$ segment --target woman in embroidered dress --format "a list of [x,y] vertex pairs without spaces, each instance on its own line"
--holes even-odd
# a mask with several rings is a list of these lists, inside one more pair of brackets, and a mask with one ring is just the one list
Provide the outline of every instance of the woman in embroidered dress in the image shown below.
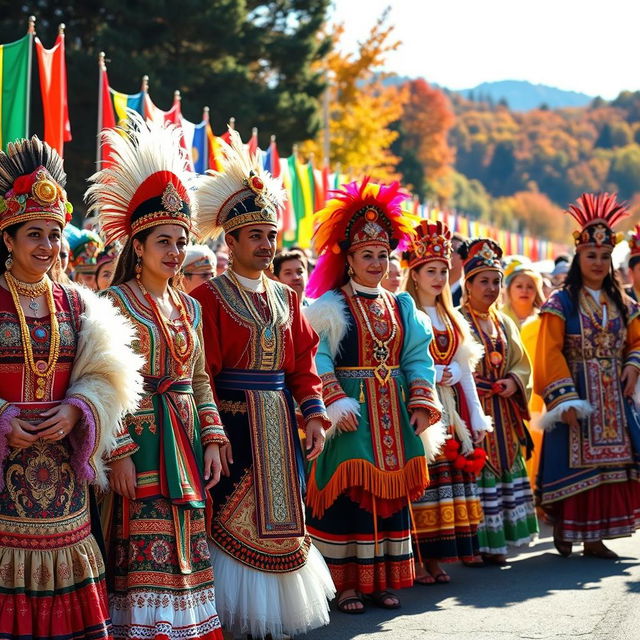
[[365,181],[344,186],[318,215],[315,243],[320,258],[309,284],[311,297],[323,296],[308,308],[305,314],[321,337],[316,362],[323,381],[323,395],[332,424],[323,453],[312,463],[307,491],[308,529],[315,544],[326,559],[338,592],[337,607],[345,613],[361,613],[365,609],[362,594],[369,594],[376,605],[386,608],[399,608],[400,600],[388,590],[412,586],[414,579],[409,510],[411,501],[421,496],[429,480],[422,435],[431,434],[440,446],[445,436],[440,424],[440,406],[434,388],[435,371],[427,348],[431,335],[428,320],[417,312],[413,300],[406,292],[395,296],[379,286],[388,266],[389,251],[411,234],[414,219],[403,215],[400,206],[404,196],[397,183],[387,187]]
[[478,239],[461,248],[464,262],[464,302],[460,310],[471,326],[472,332],[484,347],[484,355],[476,367],[475,379],[484,412],[493,418],[494,431],[486,435],[483,444],[488,457],[478,483],[484,518],[478,529],[480,550],[486,562],[494,564],[506,564],[507,545],[520,545],[530,543],[538,531],[531,486],[527,476],[522,448],[529,452],[532,445],[525,423],[528,418],[528,391],[531,370],[529,361],[515,323],[494,307],[502,284],[501,248],[490,239]]
[[145,358],[143,373],[146,393],[137,412],[128,415],[110,460],[112,493],[103,506],[110,575],[110,604],[115,638],[140,639],[223,638],[215,604],[212,566],[206,538],[204,510],[207,489],[218,481],[220,473],[219,445],[226,443],[204,365],[200,304],[171,287],[171,280],[179,273],[194,220],[193,205],[186,186],[188,178],[176,128],[155,127],[150,130],[141,118],[131,114],[126,131],[109,130],[102,135],[113,151],[114,164],[94,175],[87,196],[92,209],[97,209],[108,242],[126,239],[111,287],[105,293],[137,328],[136,350]]
[[416,570],[416,583],[425,585],[450,582],[449,575],[440,567],[441,562],[462,561],[473,566],[480,562],[477,529],[482,517],[476,479],[484,464],[486,456],[484,450],[475,446],[491,428],[491,418],[485,415],[481,407],[472,373],[482,353],[481,347],[471,335],[467,322],[453,307],[448,281],[451,255],[451,232],[442,222],[423,221],[416,229],[416,237],[404,255],[409,271],[406,288],[417,304],[430,318],[434,336],[428,349],[435,363],[438,395],[444,409],[443,417],[449,437],[442,452],[429,461],[429,487],[413,504],[418,556],[421,564]]
[[7,152],[0,155],[0,352],[0,637],[44,639],[111,638],[104,562],[100,548],[100,527],[90,485],[108,486],[102,456],[112,447],[120,418],[127,411],[135,409],[142,382],[136,368],[142,363],[128,346],[134,330],[109,304],[85,289],[53,283],[46,274],[59,256],[63,228],[72,212],[64,190],[66,178],[60,156],[37,137],[8,144]]
[[539,504],[554,522],[554,542],[561,556],[571,555],[572,543],[583,542],[585,556],[616,558],[616,554],[604,545],[603,540],[630,535],[640,527],[640,416],[634,401],[640,365],[640,308],[623,291],[615,276],[610,255],[618,239],[611,227],[628,213],[624,206],[616,202],[615,194],[583,195],[568,211],[583,228],[574,232],[576,252],[563,288],[554,292],[542,309],[542,322],[536,357],[535,388],[544,398],[547,408],[543,423],[545,431],[537,491]]

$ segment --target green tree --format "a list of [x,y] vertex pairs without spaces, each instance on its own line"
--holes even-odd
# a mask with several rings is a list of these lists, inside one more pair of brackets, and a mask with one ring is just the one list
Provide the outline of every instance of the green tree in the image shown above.
[[621,197],[624,198],[631,198],[635,192],[640,191],[640,145],[632,144],[626,147],[615,150],[608,176],[609,180],[616,185]]
[[[179,89],[183,97],[183,114],[190,120],[199,122],[204,105],[210,106],[212,123],[217,134],[223,132],[229,117],[235,116],[240,133],[246,138],[254,125],[259,128],[262,146],[267,146],[270,134],[276,133],[281,151],[288,154],[294,142],[313,136],[319,128],[319,100],[325,85],[320,73],[312,70],[313,63],[325,56],[330,46],[329,39],[317,37],[326,19],[329,0],[181,0],[177,2],[166,0],[111,0],[75,2],[60,0],[40,0],[35,7],[9,0],[0,0],[0,37],[2,42],[14,40],[24,32],[28,13],[35,13],[37,33],[47,47],[52,45],[60,21],[66,24],[70,116],[74,140],[65,148],[65,162],[70,178],[69,192],[73,202],[79,205],[87,176],[94,170],[98,91],[97,56],[102,49],[107,53],[109,78],[113,87],[128,94],[139,91],[142,74],[150,75],[150,93],[159,108],[169,109],[174,90]],[[33,128],[37,133],[41,121],[34,110]],[[39,89],[36,81],[33,86],[34,99]]]

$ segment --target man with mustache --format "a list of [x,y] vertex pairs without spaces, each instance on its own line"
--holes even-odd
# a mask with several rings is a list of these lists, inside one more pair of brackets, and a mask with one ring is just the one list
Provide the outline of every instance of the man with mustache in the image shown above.
[[199,226],[204,238],[218,236],[223,230],[229,250],[229,265],[225,273],[196,288],[191,294],[202,303],[206,362],[222,420],[231,445],[221,450],[223,477],[212,491],[214,509],[211,522],[212,558],[218,581],[215,600],[224,629],[236,636],[247,634],[254,638],[294,636],[329,622],[327,599],[334,596],[333,582],[321,554],[312,545],[305,526],[302,498],[304,487],[304,456],[297,433],[294,399],[302,414],[307,446],[306,460],[313,460],[324,447],[324,430],[330,426],[322,398],[322,384],[313,362],[319,339],[302,315],[294,290],[264,275],[275,255],[277,240],[277,214],[282,202],[282,188],[251,156],[235,131],[231,131],[231,146],[224,145],[225,172],[204,176],[197,192],[200,213]]

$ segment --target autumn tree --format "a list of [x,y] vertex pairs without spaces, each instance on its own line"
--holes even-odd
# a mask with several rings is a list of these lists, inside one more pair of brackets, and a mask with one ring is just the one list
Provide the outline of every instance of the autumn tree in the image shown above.
[[[356,53],[346,52],[343,47],[344,24],[336,26],[332,35],[333,47],[323,64],[328,85],[329,109],[329,119],[328,123],[330,144],[329,162],[332,167],[340,167],[341,171],[356,179],[367,174],[378,180],[387,180],[396,176],[397,157],[391,152],[391,145],[399,134],[390,127],[402,115],[402,106],[406,99],[406,91],[400,87],[386,85],[384,81],[387,76],[380,71],[388,54],[398,48],[400,42],[392,38],[393,27],[387,24],[388,12],[385,12],[376,22],[365,40],[359,44]],[[317,137],[301,145],[301,153],[306,154],[314,153],[315,157],[322,159],[324,132],[320,132]]]
[[447,137],[454,120],[454,116],[447,98],[442,91],[430,86],[423,78],[409,81],[405,86],[407,98],[403,106],[401,119],[392,126],[398,132],[398,136],[391,149],[401,159],[398,168],[405,183],[421,201],[428,197],[446,201],[453,193],[452,181],[445,179],[451,171],[451,165],[454,156]]

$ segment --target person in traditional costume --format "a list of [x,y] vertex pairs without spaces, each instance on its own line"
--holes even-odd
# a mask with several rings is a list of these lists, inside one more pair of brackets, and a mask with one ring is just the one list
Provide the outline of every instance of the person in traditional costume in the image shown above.
[[473,566],[481,564],[477,531],[482,515],[476,480],[485,463],[486,452],[478,446],[486,431],[492,431],[491,418],[485,414],[479,400],[473,374],[476,364],[482,356],[482,348],[471,334],[468,323],[453,307],[448,279],[452,253],[451,232],[444,223],[424,220],[416,228],[416,236],[402,256],[409,272],[405,287],[421,310],[429,316],[434,334],[428,350],[435,363],[438,396],[444,409],[443,418],[449,437],[442,452],[429,462],[429,487],[412,505],[419,564],[416,570],[416,584],[448,583],[451,579],[439,564],[460,561]]
[[97,291],[102,291],[108,288],[112,283],[119,254],[121,248],[119,243],[113,243],[108,245],[97,255],[95,276],[96,288]]
[[319,552],[313,547],[305,525],[302,495],[304,488],[304,463],[294,410],[294,399],[302,416],[309,460],[319,454],[324,444],[324,431],[329,424],[322,398],[322,385],[313,361],[319,339],[302,316],[295,291],[265,275],[276,251],[278,216],[283,200],[282,184],[265,172],[234,131],[230,131],[231,145],[223,145],[225,172],[202,176],[197,193],[201,214],[201,227],[204,237],[217,237],[222,229],[231,255],[228,270],[191,293],[202,304],[207,364],[230,444],[221,451],[225,475],[212,491],[214,509],[211,522],[212,557],[218,584],[218,607],[225,630],[233,634],[249,634],[254,638],[292,636],[328,623],[328,599],[335,595],[331,577]]
[[631,282],[629,286],[624,289],[627,295],[637,302],[640,300],[640,224],[638,224],[630,235],[628,242],[630,251],[628,259],[628,266]]
[[145,639],[180,640],[184,638],[223,639],[215,603],[214,580],[205,527],[206,490],[220,478],[219,446],[227,443],[205,368],[200,304],[187,295],[172,288],[171,282],[180,272],[190,234],[194,231],[196,211],[178,131],[175,127],[151,126],[130,110],[126,127],[103,131],[101,140],[111,148],[112,163],[91,177],[92,184],[85,195],[91,210],[97,210],[107,243],[123,242],[112,286],[103,293],[132,322],[137,332],[136,350],[143,358],[144,395],[138,410],[126,416],[114,450],[109,457],[111,492],[102,504],[110,577],[109,593],[114,639]]
[[66,235],[69,242],[70,248],[69,264],[72,270],[74,282],[85,286],[94,291],[98,291],[96,276],[97,263],[98,255],[104,250],[104,244],[101,238],[96,232],[89,229],[78,229],[70,225]]
[[525,423],[529,418],[528,406],[531,370],[530,363],[515,323],[495,307],[501,289],[503,273],[501,262],[502,249],[490,239],[480,238],[461,248],[464,264],[464,295],[461,312],[472,328],[472,333],[484,348],[484,355],[476,367],[475,376],[478,392],[484,412],[493,419],[494,430],[486,435],[482,444],[487,454],[487,461],[478,481],[479,492],[484,516],[478,530],[481,553],[486,563],[506,565],[507,545],[517,546],[530,543],[539,532],[531,487],[527,475],[523,450],[527,454],[533,445]]
[[[521,339],[530,361],[532,371],[535,371],[535,360],[536,348],[541,322],[539,312],[545,300],[545,296],[543,292],[543,281],[541,275],[529,265],[514,258],[505,268],[504,277],[506,301],[501,311],[512,319],[519,329]],[[535,487],[542,445],[542,430],[540,424],[541,417],[544,410],[544,401],[538,393],[531,393],[529,403],[530,420],[527,424],[533,445],[530,457],[526,460],[527,471],[531,486]]]
[[141,363],[129,346],[134,336],[132,327],[107,301],[99,299],[85,288],[54,283],[47,275],[60,252],[63,226],[70,220],[72,208],[64,192],[66,177],[59,154],[36,137],[9,143],[6,153],[0,152],[0,457],[0,637],[63,640],[71,638],[112,638],[100,530],[92,486],[108,487],[103,457],[114,445],[119,421],[125,412],[135,409],[142,382],[137,370]]
[[604,545],[603,540],[630,535],[640,527],[640,417],[634,398],[640,365],[640,307],[625,294],[614,273],[611,254],[618,239],[613,226],[628,214],[625,206],[617,202],[616,195],[602,194],[583,194],[568,210],[582,228],[574,233],[576,252],[563,288],[553,293],[542,309],[534,378],[535,388],[544,398],[547,410],[543,420],[545,430],[537,490],[537,501],[554,522],[554,543],[561,556],[570,556],[573,543],[584,543],[583,555],[616,559],[616,554]]
[[431,332],[429,320],[417,310],[411,295],[403,292],[394,296],[379,285],[387,270],[390,251],[414,235],[415,217],[403,214],[401,204],[406,197],[397,182],[388,186],[375,184],[366,177],[361,183],[353,182],[338,190],[318,214],[314,242],[319,259],[308,284],[309,295],[319,298],[304,312],[321,339],[316,362],[323,381],[323,392],[332,424],[324,452],[311,465],[307,492],[308,526],[314,542],[326,560],[338,591],[337,608],[346,613],[363,613],[365,593],[377,606],[395,609],[401,605],[398,596],[389,590],[413,586],[415,571],[411,540],[410,504],[424,493],[429,479],[423,439],[433,438],[430,451],[443,444],[445,435],[435,385],[435,371],[429,351]]

